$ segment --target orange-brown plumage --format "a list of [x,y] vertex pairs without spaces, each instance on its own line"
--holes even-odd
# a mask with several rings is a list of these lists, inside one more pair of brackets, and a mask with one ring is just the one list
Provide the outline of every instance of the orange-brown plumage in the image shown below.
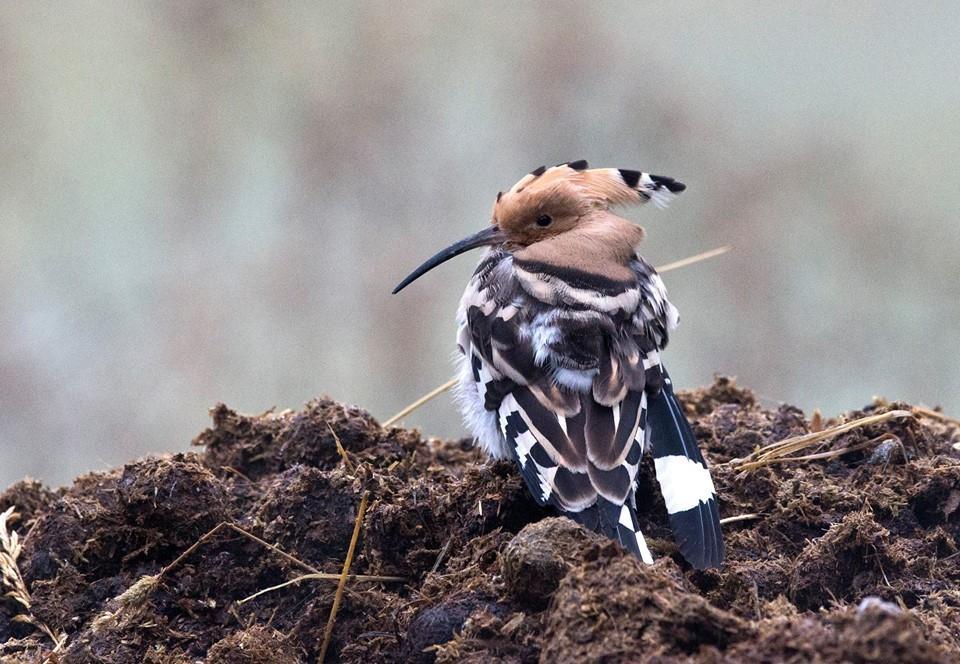
[[[538,173],[539,169],[525,176],[509,190],[497,196],[490,222],[504,233],[508,242],[515,246],[513,253],[516,258],[558,266],[574,266],[587,272],[618,280],[630,279],[629,263],[645,234],[644,229],[610,212],[610,205],[645,204],[656,190],[657,184],[651,179],[645,188],[641,173],[616,169],[579,169],[563,164]],[[636,174],[635,186],[630,186],[624,178],[624,172]]]

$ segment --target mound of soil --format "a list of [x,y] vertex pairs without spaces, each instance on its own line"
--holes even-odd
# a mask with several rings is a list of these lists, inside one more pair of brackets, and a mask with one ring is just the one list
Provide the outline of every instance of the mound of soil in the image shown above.
[[[34,481],[19,482],[0,495],[0,512],[14,505],[19,517],[12,525],[24,538],[18,565],[30,594],[32,619],[67,637],[55,660],[66,662],[316,662],[334,599],[337,580],[309,579],[242,600],[305,573],[305,568],[340,575],[364,491],[371,496],[350,572],[403,580],[350,580],[336,616],[328,660],[349,662],[404,661],[612,662],[646,660],[728,662],[885,661],[960,662],[960,433],[937,418],[903,418],[856,429],[805,453],[861,446],[840,457],[773,464],[744,474],[728,463],[765,444],[827,425],[791,406],[762,407],[752,393],[721,377],[711,387],[680,395],[712,467],[724,517],[750,515],[725,525],[728,559],[723,570],[693,571],[675,553],[650,462],[642,466],[639,482],[641,524],[658,562],[647,567],[613,544],[534,504],[511,463],[486,461],[464,441],[446,444],[397,427],[385,429],[365,411],[322,398],[295,412],[242,415],[221,404],[212,410],[213,425],[194,440],[199,451],[140,460],[110,471],[82,476],[71,486],[53,491]],[[25,621],[23,606],[10,597],[0,599],[0,662],[41,661],[53,649],[49,638]],[[844,420],[909,405],[878,402]],[[859,446],[888,433],[885,442]]]

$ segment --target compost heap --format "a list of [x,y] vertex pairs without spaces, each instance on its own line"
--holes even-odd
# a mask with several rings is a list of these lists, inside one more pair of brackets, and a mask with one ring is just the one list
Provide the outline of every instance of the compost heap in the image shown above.
[[[850,450],[841,456],[774,463],[746,472],[729,463],[769,443],[863,416],[911,406],[878,401],[860,412],[822,423],[789,405],[762,407],[753,393],[719,377],[710,388],[680,394],[702,447],[712,465],[723,517],[746,516],[725,526],[728,559],[722,570],[693,571],[675,553],[649,458],[640,469],[639,520],[658,562],[647,567],[613,544],[534,504],[512,463],[486,461],[466,443],[425,440],[415,431],[382,427],[365,411],[324,398],[309,402],[303,411],[242,415],[221,404],[212,410],[213,425],[195,439],[196,452],[149,458],[78,478],[71,487],[53,490],[28,479],[0,494],[0,512],[13,505],[19,517],[9,525],[23,537],[17,563],[29,593],[30,611],[13,597],[0,598],[0,662],[38,661],[53,651],[52,637],[64,640],[51,662],[316,662],[339,581],[311,578],[243,600],[310,571],[341,575],[363,493],[370,496],[349,573],[401,580],[351,579],[344,587],[326,659],[347,662],[406,661],[610,662],[619,661],[960,661],[960,434],[950,422],[931,413],[858,428],[797,453]],[[263,539],[261,543],[228,526],[202,537],[224,521]]]

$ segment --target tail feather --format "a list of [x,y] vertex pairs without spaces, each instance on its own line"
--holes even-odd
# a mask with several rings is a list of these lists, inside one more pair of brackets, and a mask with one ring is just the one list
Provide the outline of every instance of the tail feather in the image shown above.
[[596,503],[588,508],[579,512],[569,512],[568,515],[583,526],[618,542],[627,550],[647,564],[653,564],[653,558],[637,522],[634,501],[632,494],[624,505],[618,505],[599,496]]
[[648,399],[648,431],[657,477],[665,501],[670,522],[680,551],[686,560],[699,569],[719,567],[724,557],[724,547],[714,486],[710,474],[690,426],[674,394],[669,377],[665,373],[661,390]]

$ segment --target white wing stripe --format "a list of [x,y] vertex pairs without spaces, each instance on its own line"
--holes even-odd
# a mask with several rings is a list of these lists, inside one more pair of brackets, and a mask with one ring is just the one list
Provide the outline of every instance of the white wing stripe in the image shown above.
[[668,513],[673,514],[691,509],[712,499],[715,494],[714,486],[709,470],[698,462],[681,455],[670,455],[654,459],[656,476],[659,483]]
[[639,529],[635,529],[632,519],[630,515],[629,507],[625,504],[621,508],[619,519],[619,523],[635,534],[636,541],[641,554],[642,561],[647,564],[653,564],[653,558],[646,544],[645,539]]

